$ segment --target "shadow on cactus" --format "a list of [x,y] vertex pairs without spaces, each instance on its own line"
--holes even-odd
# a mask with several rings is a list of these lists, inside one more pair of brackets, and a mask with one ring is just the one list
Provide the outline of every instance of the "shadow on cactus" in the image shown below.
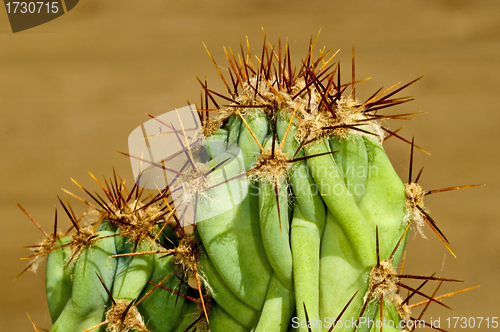
[[[239,55],[224,49],[229,66],[228,77],[223,76],[213,57],[208,53],[228,92],[215,92],[203,81],[200,107],[175,110],[176,125],[164,116],[154,117],[138,129],[141,150],[122,153],[130,157],[136,176],[134,187],[129,192],[120,176],[101,182],[91,174],[104,194],[93,193],[77,184],[90,198],[91,202],[70,192],[64,192],[89,206],[89,211],[77,219],[67,199],[61,203],[72,224],[66,233],[57,232],[57,214],[53,233],[48,234],[20,207],[43,233],[46,239],[38,245],[29,247],[34,253],[25,271],[34,269],[43,256],[47,257],[46,290],[53,325],[50,331],[267,331],[412,331],[417,327],[432,327],[421,318],[431,303],[448,307],[439,300],[471,288],[439,296],[435,295],[443,282],[460,282],[455,279],[405,274],[397,271],[411,227],[415,225],[420,233],[426,223],[451,252],[448,240],[424,207],[423,197],[434,193],[472,187],[466,186],[424,191],[418,184],[422,169],[413,182],[412,175],[414,147],[424,150],[394,131],[380,125],[380,120],[405,119],[414,114],[382,115],[382,110],[413,100],[395,95],[419,79],[399,87],[378,90],[364,102],[356,99],[356,81],[353,50],[350,82],[342,83],[340,64],[328,50],[313,51],[317,40],[311,39],[305,59],[297,67],[292,64],[289,43],[272,46],[264,36],[262,51],[255,61],[248,42]],[[383,141],[394,136],[411,146],[408,184],[404,184],[394,170],[382,146]],[[430,281],[440,281],[438,288],[430,295],[421,289]],[[422,280],[418,288],[402,283],[404,279]],[[423,307],[418,317],[412,316],[411,309]],[[423,301],[409,304],[415,297],[423,297]]]

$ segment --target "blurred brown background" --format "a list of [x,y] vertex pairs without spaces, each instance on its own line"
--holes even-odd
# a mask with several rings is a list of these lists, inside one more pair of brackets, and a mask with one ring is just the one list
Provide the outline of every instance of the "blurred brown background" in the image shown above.
[[[356,42],[357,78],[374,77],[356,88],[358,97],[365,98],[382,86],[388,87],[399,81],[407,82],[424,74],[423,79],[400,95],[413,95],[417,100],[390,111],[394,113],[429,112],[410,121],[392,121],[391,129],[406,126],[400,133],[431,152],[431,156],[418,152],[415,157],[415,169],[426,166],[420,182],[426,190],[467,184],[486,183],[485,187],[429,196],[425,201],[433,216],[449,239],[458,258],[454,259],[427,227],[428,240],[411,234],[405,268],[408,273],[431,274],[467,280],[465,284],[442,286],[440,293],[476,285],[480,288],[444,301],[456,311],[449,311],[431,304],[427,318],[441,318],[441,328],[448,317],[500,317],[498,307],[500,266],[499,261],[499,137],[500,107],[498,101],[500,82],[500,2],[496,0],[342,1],[238,1],[82,0],[71,12],[49,23],[12,35],[5,10],[0,9],[0,150],[1,154],[0,173],[0,272],[0,331],[33,331],[26,314],[30,314],[39,327],[51,327],[44,295],[44,267],[40,267],[37,275],[27,273],[14,283],[14,278],[28,263],[18,259],[30,253],[23,246],[36,244],[43,236],[13,203],[17,200],[48,231],[53,223],[54,206],[58,206],[56,195],[64,196],[61,187],[80,194],[70,177],[97,190],[86,171],[111,177],[113,165],[117,172],[132,182],[129,160],[116,151],[126,151],[129,132],[148,119],[145,113],[157,115],[199,100],[200,88],[195,78],[207,76],[211,86],[220,90],[219,78],[203,47],[204,41],[220,65],[226,67],[221,46],[237,49],[247,34],[256,55],[261,46],[263,26],[270,42],[277,44],[278,33],[289,40],[296,63],[305,55],[310,37],[322,29],[317,46],[338,49],[344,77],[348,78],[351,43]],[[385,145],[398,173],[407,181],[409,145],[391,138]],[[60,221],[67,227],[69,222],[59,205]],[[75,201],[74,208],[81,212],[85,209]]]

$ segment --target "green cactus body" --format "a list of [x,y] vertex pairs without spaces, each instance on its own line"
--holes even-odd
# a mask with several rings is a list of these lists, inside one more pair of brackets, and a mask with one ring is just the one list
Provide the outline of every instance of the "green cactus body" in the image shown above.
[[[155,262],[154,261],[154,257],[150,255],[142,255],[133,258],[125,256],[117,258],[117,269],[113,284],[112,292],[112,296],[114,300],[121,299],[131,301],[137,299],[148,282],[153,271]],[[133,245],[126,240],[122,253],[131,253],[133,249]],[[148,250],[146,243],[143,242],[138,245],[137,252]]]
[[[165,281],[161,284],[170,289],[176,290],[183,294],[187,293],[186,285],[181,284],[179,279],[175,275],[175,267],[172,256],[162,258],[163,255],[158,254],[152,257],[154,264],[154,270],[150,277],[149,281],[155,284],[149,283],[143,288],[139,298],[146,296],[142,302],[137,307],[147,323],[148,330],[152,332],[169,332],[173,330],[176,324],[180,319],[182,311],[185,306],[185,298],[165,289],[154,289],[155,285]],[[152,246],[156,249],[160,249],[159,246]],[[149,295],[146,294],[151,291]]]
[[[71,292],[73,285],[72,276],[73,268],[73,264],[68,261],[71,256],[71,248],[67,246],[53,251],[48,254],[46,266],[46,294],[50,315],[53,322],[55,322],[71,297]],[[67,244],[71,242],[71,237],[64,237],[55,243],[56,248]],[[67,266],[68,262],[71,266]]]
[[266,299],[258,324],[255,329],[255,332],[265,332],[270,331],[283,332],[287,330],[295,308],[295,302],[293,290],[290,289],[283,285],[275,273],[271,280]]
[[272,269],[267,260],[260,235],[258,210],[251,207],[258,205],[258,198],[250,193],[239,205],[223,214],[216,217],[212,220],[206,220],[198,224],[198,230],[202,239],[208,255],[223,279],[235,294],[244,302],[256,310],[260,310],[263,305],[268,284],[270,280]]
[[[239,331],[265,332],[270,331],[330,332],[332,324],[336,323],[335,331],[380,331],[366,321],[386,320],[393,323],[382,326],[384,331],[401,331],[400,322],[410,319],[408,307],[398,293],[400,278],[395,269],[402,255],[413,217],[428,219],[421,202],[424,192],[416,184],[404,185],[393,168],[382,146],[382,128],[374,121],[383,118],[377,110],[410,100],[406,98],[389,99],[396,92],[376,94],[364,103],[341,95],[347,86],[340,83],[340,65],[331,72],[323,53],[313,61],[312,46],[300,70],[292,72],[287,45],[284,59],[266,44],[270,56],[261,59],[260,66],[253,66],[250,61],[230,66],[234,87],[225,99],[231,104],[219,114],[208,117],[209,105],[200,105],[204,138],[203,146],[186,147],[187,160],[181,171],[191,196],[185,201],[194,204],[195,229],[183,228],[181,206],[172,196],[172,188],[161,189],[144,200],[138,187],[128,192],[116,177],[111,185],[99,183],[110,202],[94,198],[100,207],[98,231],[89,245],[72,251],[68,245],[49,252],[47,263],[46,287],[50,313],[54,324],[51,330],[82,332],[94,327],[96,331],[146,330],[153,332],[210,331],[214,332]],[[175,135],[184,145],[190,142],[181,128]],[[74,236],[58,240],[56,247],[75,242]],[[213,99],[205,85],[206,100]]]
[[[307,307],[309,319],[315,321],[320,320],[319,309],[319,302],[320,244],[326,221],[325,205],[318,193],[318,189],[311,176],[306,160],[301,160],[294,163],[289,172],[289,181],[296,199],[291,227],[291,246],[293,261],[293,274],[295,295],[298,306],[302,303]],[[297,119],[288,127],[291,118],[290,113],[280,111],[278,119],[278,137],[284,138],[287,129],[289,130],[283,145],[283,151],[287,154],[288,160],[292,160],[300,144],[295,138],[297,127]],[[306,321],[305,312],[299,309],[296,314],[300,320]],[[294,157],[301,158],[305,157],[302,148]],[[319,329],[311,329],[316,332]]]
[[[98,273],[106,287],[111,288],[115,274],[116,268],[116,260],[109,256],[116,254],[114,239],[109,237],[98,240],[91,247],[83,249],[76,261],[74,265],[73,272],[74,273],[71,297],[67,303],[51,329],[50,332],[63,331],[83,331],[102,322],[104,318],[106,305],[108,305],[110,298],[96,276]],[[105,231],[98,232],[98,236],[108,236],[113,234],[113,232]]]
[[[62,237],[55,245],[55,249],[48,254],[46,283],[47,289],[47,299],[54,324],[51,331],[86,331],[90,329],[98,331],[110,330],[114,331],[121,326],[129,330],[140,331],[147,327],[149,332],[172,331],[176,326],[184,307],[185,297],[174,294],[175,288],[182,296],[188,289],[175,275],[177,269],[173,262],[173,258],[160,254],[153,255],[149,254],[134,256],[111,257],[118,254],[128,254],[154,250],[164,250],[161,246],[143,240],[134,245],[125,233],[120,228],[116,229],[108,219],[97,228],[102,229],[94,235],[89,234],[83,245],[79,245],[79,237]],[[122,318],[114,315],[123,303],[128,309]],[[172,243],[177,243],[171,228],[168,226],[164,228],[164,234],[170,234]],[[155,287],[159,283],[171,291]],[[82,234],[89,231],[79,230],[75,235]],[[140,300],[138,307],[133,304]],[[122,315],[118,310],[118,316]]]
[[[283,180],[278,183],[272,183],[264,178],[259,181],[259,208],[260,226],[263,244],[268,258],[275,274],[285,287],[292,289],[292,255],[289,242],[290,236],[290,229],[288,213],[289,197],[287,183]],[[270,135],[264,145],[264,149],[270,149],[272,138]]]
[[214,305],[211,309],[210,313],[211,320],[209,324],[210,331],[215,332],[223,332],[227,331],[242,332],[248,332],[249,330],[245,328],[241,325],[227,313],[218,305]]
[[[357,206],[355,198],[349,192],[344,181],[343,176],[332,155],[322,155],[308,160],[312,175],[318,187],[322,197],[328,209],[338,221],[341,225],[361,264],[365,266],[371,266],[376,262],[375,247],[373,232],[367,224],[363,215]],[[318,155],[331,152],[330,146],[327,141],[321,141],[310,146],[306,150],[306,155],[311,156]]]
[[228,287],[221,278],[207,256],[206,255],[200,259],[200,264],[202,267],[202,273],[209,282],[210,287],[208,290],[215,302],[228,314],[241,325],[247,328],[251,328],[255,326],[259,316],[259,312],[241,301]]
[[[272,269],[267,258],[262,244],[259,215],[257,189],[254,185],[242,180],[230,181],[230,186],[239,186],[226,191],[226,186],[215,187],[213,192],[208,192],[207,196],[217,196],[217,201],[223,204],[235,204],[230,209],[205,220],[197,222],[197,229],[206,251],[210,259],[220,276],[231,290],[245,303],[256,310],[261,310],[264,302],[268,286],[272,273]],[[228,172],[227,177],[231,178],[237,175],[237,170],[245,169],[255,162],[248,159],[257,152],[250,154],[245,154],[242,148],[242,158],[234,158],[226,168]],[[250,150],[260,149],[246,128],[240,135],[240,141],[245,140],[244,145],[252,146]],[[205,199],[201,198],[197,211],[197,216],[201,217],[217,208],[210,205],[202,205]],[[227,196],[233,191],[245,197],[237,204],[232,203],[233,199]],[[212,175],[215,179],[220,175],[216,170]],[[254,122],[264,122],[259,118],[254,118]],[[260,128],[260,132],[268,130]],[[214,160],[213,165],[218,165]]]

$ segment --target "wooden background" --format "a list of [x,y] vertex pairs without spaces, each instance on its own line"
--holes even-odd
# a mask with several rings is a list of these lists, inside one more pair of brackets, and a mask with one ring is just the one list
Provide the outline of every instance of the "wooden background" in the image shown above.
[[[498,102],[500,82],[500,2],[495,0],[346,1],[330,0],[305,2],[293,1],[238,1],[82,0],[71,12],[49,23],[12,35],[5,11],[0,10],[0,212],[0,331],[33,331],[25,312],[30,314],[39,327],[50,328],[50,320],[44,295],[44,267],[40,267],[37,275],[27,273],[14,283],[14,279],[27,263],[18,259],[30,253],[23,246],[36,244],[43,236],[13,203],[18,201],[47,231],[52,227],[56,195],[65,196],[60,187],[79,192],[70,178],[97,190],[86,171],[111,177],[113,165],[118,173],[132,182],[129,160],[116,151],[126,151],[129,132],[148,119],[145,113],[157,115],[199,100],[200,88],[194,76],[207,77],[211,86],[220,90],[219,78],[203,47],[204,41],[220,64],[224,67],[222,46],[237,48],[248,34],[256,55],[261,46],[263,26],[270,42],[276,44],[278,35],[289,40],[296,63],[305,55],[310,37],[322,29],[317,45],[341,50],[338,57],[345,64],[342,74],[348,78],[351,43],[356,42],[357,78],[374,77],[356,88],[358,97],[366,98],[378,88],[424,76],[422,80],[407,90],[416,100],[390,112],[429,112],[410,121],[392,121],[391,129],[406,125],[400,133],[431,152],[431,156],[418,152],[415,157],[415,169],[426,166],[420,182],[426,190],[482,182],[488,186],[426,197],[426,202],[433,216],[449,239],[458,258],[453,258],[429,229],[425,229],[429,241],[418,235],[410,235],[405,270],[409,273],[432,274],[466,280],[465,284],[443,285],[440,294],[478,284],[480,288],[444,301],[456,310],[451,312],[432,304],[426,318],[441,319],[441,328],[448,317],[498,317],[500,237],[499,208],[499,170],[500,107]],[[410,146],[392,138],[385,146],[398,172],[406,182]],[[60,222],[66,226],[70,223],[60,208]],[[85,208],[75,202],[74,207],[81,213]],[[430,294],[437,284],[427,288]]]

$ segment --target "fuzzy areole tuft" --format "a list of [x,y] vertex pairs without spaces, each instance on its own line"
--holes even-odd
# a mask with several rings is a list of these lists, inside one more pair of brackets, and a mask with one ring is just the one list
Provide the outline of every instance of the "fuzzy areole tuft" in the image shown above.
[[94,245],[97,240],[98,236],[94,231],[91,226],[86,226],[88,227],[81,228],[71,236],[72,240],[71,242],[72,250],[72,259],[76,259],[84,248],[88,248]]
[[425,192],[419,184],[415,183],[409,183],[405,185],[405,190],[406,194],[405,203],[405,207],[406,213],[404,218],[406,223],[410,222],[412,219],[416,226],[417,230],[423,238],[427,238],[426,237],[423,232],[423,228],[425,224],[422,214],[418,208],[425,210],[424,204],[424,200]]
[[286,178],[287,172],[292,163],[287,161],[287,154],[276,148],[273,154],[270,148],[262,152],[258,157],[257,161],[253,169],[249,170],[250,176],[255,180],[259,180],[263,179],[268,181],[273,184],[281,186]]
[[55,243],[62,237],[65,235],[59,231],[54,234],[49,234],[38,244],[39,245],[29,249],[33,250],[35,256],[32,259],[26,270],[22,272],[29,271],[36,273],[38,269],[39,264],[42,260],[44,256],[43,254],[51,251],[55,247]]
[[410,320],[410,311],[407,305],[403,303],[402,299],[398,292],[398,284],[400,280],[392,264],[389,260],[383,260],[372,268],[369,278],[369,290],[365,297],[365,301],[370,300],[367,295],[371,293],[371,299],[379,300],[382,298],[391,301],[395,306],[399,316],[403,320]]
[[382,296],[393,296],[397,293],[398,289],[397,282],[399,282],[399,279],[396,275],[396,273],[390,261],[385,260],[380,262],[380,264],[373,267],[370,273],[369,280],[369,288],[371,291],[373,297],[379,298]]
[[106,321],[108,322],[107,326],[106,331],[113,332],[127,332],[131,330],[145,330],[142,328],[144,325],[144,321],[138,310],[136,306],[129,301],[125,300],[115,300],[115,304],[112,305],[110,309],[106,313]]
[[202,253],[201,249],[198,244],[196,237],[193,235],[187,235],[181,239],[178,246],[175,251],[174,256],[174,263],[178,266],[180,266],[183,271],[189,273],[196,273],[197,268],[199,259],[201,257]]
[[124,235],[128,237],[130,241],[135,243],[142,240],[150,237],[154,230],[158,221],[162,219],[164,214],[156,204],[148,204],[147,206],[138,199],[136,200],[119,209],[115,207],[113,213],[108,214],[108,218],[113,224],[121,229]]

